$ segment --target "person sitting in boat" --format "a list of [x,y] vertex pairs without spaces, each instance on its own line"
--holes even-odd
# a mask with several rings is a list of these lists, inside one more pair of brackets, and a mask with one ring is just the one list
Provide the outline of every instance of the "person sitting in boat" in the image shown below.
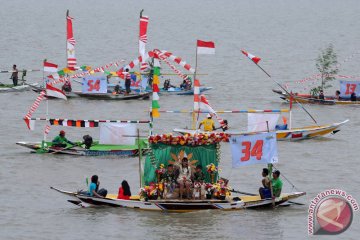
[[72,91],[72,87],[70,81],[65,81],[65,82],[62,87],[62,91],[64,92],[68,92],[68,93]]
[[325,98],[323,90],[320,90],[319,97],[317,97],[321,100],[324,100]]
[[169,196],[168,195],[173,193],[176,187],[176,173],[174,169],[174,165],[173,164],[169,164],[167,167],[167,169],[164,174],[161,175],[161,181],[164,185],[164,191],[163,196],[165,199]]
[[12,72],[10,79],[12,79],[14,87],[15,86],[17,86],[18,82],[18,70],[16,65],[14,63],[13,67]]
[[114,95],[120,94],[121,92],[121,90],[120,85],[116,84],[118,85],[115,85],[114,90],[112,93]]
[[262,175],[263,179],[262,180],[262,187],[259,188],[259,192],[261,199],[270,198],[271,198],[271,183],[270,179],[268,175],[269,175],[269,170],[267,168],[263,168]]
[[350,100],[353,101],[357,101],[356,93],[354,91],[352,94],[351,92]]
[[120,186],[119,189],[117,199],[122,199],[129,200],[131,196],[130,186],[129,185],[127,181],[125,180],[123,180],[121,184],[121,188]]
[[280,172],[279,170],[275,170],[272,175],[273,177],[271,181],[271,184],[274,198],[275,197],[280,197],[282,189],[283,183],[281,179],[279,178],[280,176]]
[[204,183],[205,179],[205,175],[202,170],[202,166],[201,165],[197,165],[195,169],[195,171],[193,175],[194,188],[193,193],[193,198],[196,199],[204,199],[205,193],[205,188]]
[[166,79],[164,82],[163,90],[164,88],[164,90],[168,90],[170,88],[175,88],[175,86],[171,85],[170,80],[171,79]]
[[89,186],[89,189],[87,193],[89,196],[93,197],[93,196],[101,198],[105,197],[107,195],[107,191],[106,189],[102,189],[98,190],[100,183],[97,175],[93,175],[91,178],[91,182]]
[[207,114],[207,118],[201,121],[199,125],[198,129],[201,129],[201,126],[204,126],[204,131],[206,131],[206,132],[215,130],[215,124],[213,120],[212,121],[212,117],[211,114]]
[[223,131],[224,132],[228,130],[228,121],[227,120],[223,120],[223,124],[219,127],[215,129],[217,130],[218,129],[222,129]]
[[336,100],[340,100],[340,96],[341,92],[338,90],[336,90],[335,94],[335,98]]
[[184,157],[179,168],[179,172],[178,176],[177,181],[180,187],[180,197],[181,201],[184,193],[184,187],[186,190],[186,195],[189,200],[190,198],[190,188],[192,183],[191,178],[192,174],[191,171],[191,167],[188,166],[188,161],[187,157]]
[[75,145],[76,144],[68,140],[65,136],[65,131],[63,130],[61,130],[58,136],[55,137],[52,142],[52,146],[59,147],[63,147],[63,148],[67,146],[67,144]]

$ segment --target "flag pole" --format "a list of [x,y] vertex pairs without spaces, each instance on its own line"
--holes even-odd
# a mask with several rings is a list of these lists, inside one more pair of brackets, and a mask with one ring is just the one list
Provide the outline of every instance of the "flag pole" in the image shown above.
[[66,48],[66,62],[65,66],[67,67],[68,52],[67,45],[68,39],[67,41],[67,36],[68,32],[67,31],[68,31],[67,22],[67,18],[69,15],[69,10],[67,10],[66,13],[66,17],[65,19],[66,23],[65,27],[66,26],[66,36],[65,38],[66,42],[65,46],[66,46],[65,50]]
[[[195,125],[197,125],[197,121],[199,117],[199,109],[197,112],[197,120],[196,117],[196,111],[195,108],[192,114],[192,129],[195,130],[196,130],[197,126]],[[196,52],[195,65],[195,69],[193,79],[194,77],[193,82],[195,83],[196,76],[197,70],[198,55],[197,52],[197,43],[196,46]],[[194,89],[195,91],[195,86]]]
[[[291,97],[292,95],[278,82],[269,75],[261,66],[257,64],[253,61],[251,61],[257,66],[270,78],[283,90]],[[319,126],[319,125],[313,116],[304,108],[302,104],[295,99],[294,99],[296,103],[298,103],[301,107],[312,119],[315,123]]]
[[[141,67],[143,60],[144,62],[143,57],[141,63],[139,60],[139,75],[140,85],[139,89],[141,94],[142,91],[140,90],[142,90],[141,85],[142,78],[141,71]],[[140,16],[139,31],[138,47],[138,49],[140,50],[140,25],[143,11],[145,10],[143,8],[140,12]],[[141,56],[143,55],[141,54],[139,50],[139,53],[140,57]]]

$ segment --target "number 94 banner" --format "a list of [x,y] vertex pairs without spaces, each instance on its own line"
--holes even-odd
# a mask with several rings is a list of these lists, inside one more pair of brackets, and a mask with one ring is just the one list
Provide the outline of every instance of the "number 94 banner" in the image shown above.
[[276,134],[277,133],[274,132],[270,133],[264,133],[252,135],[231,136],[230,142],[231,146],[232,156],[232,165],[234,168],[249,165],[261,163],[264,164],[273,163],[277,163],[278,160]]
[[82,86],[82,93],[107,93],[107,81],[106,77],[99,77],[92,76],[84,78],[83,77]]

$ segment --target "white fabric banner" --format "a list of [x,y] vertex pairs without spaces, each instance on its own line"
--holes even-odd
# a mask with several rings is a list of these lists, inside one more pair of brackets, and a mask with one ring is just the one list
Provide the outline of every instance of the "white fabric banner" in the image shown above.
[[262,163],[263,164],[274,163],[278,163],[277,143],[276,138],[276,132],[270,133],[265,133],[250,135],[231,136],[230,141],[231,148],[232,154],[232,167],[235,168],[243,166]]
[[120,145],[135,145],[136,135],[137,135],[136,126],[135,124],[123,123],[104,123],[100,124],[100,137],[99,144]]
[[280,115],[279,114],[267,113],[248,113],[248,132],[253,132],[268,131],[267,124],[268,121],[269,131],[271,131],[275,130],[276,125],[278,121]]

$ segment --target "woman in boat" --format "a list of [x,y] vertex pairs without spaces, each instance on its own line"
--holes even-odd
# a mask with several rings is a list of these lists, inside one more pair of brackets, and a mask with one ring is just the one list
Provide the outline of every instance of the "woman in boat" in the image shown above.
[[178,183],[180,188],[180,197],[181,201],[184,193],[184,187],[186,190],[186,195],[189,200],[190,198],[190,188],[192,183],[191,179],[192,173],[191,174],[191,169],[188,165],[188,161],[187,157],[184,157],[179,168],[179,174],[177,180]]
[[[91,182],[89,186],[88,195],[92,197],[94,196],[97,197],[102,198],[105,196],[101,196],[104,194],[100,194],[98,191],[98,190],[100,183],[98,179],[98,176],[97,175],[93,175],[91,178]],[[102,190],[104,189],[99,189]],[[105,195],[106,197],[106,194]]]
[[354,91],[352,94],[351,92],[350,100],[353,101],[357,101],[356,93]]
[[127,181],[125,180],[123,180],[121,184],[121,187],[119,189],[117,199],[122,199],[129,200],[131,196],[130,186],[129,185]]
[[339,90],[336,90],[335,94],[335,98],[336,100],[340,100],[340,94],[341,94]]
[[14,63],[13,67],[12,74],[10,78],[11,79],[12,79],[14,87],[15,86],[17,86],[18,82],[18,70],[16,65]]
[[324,100],[325,98],[323,90],[320,90],[319,97],[317,97],[321,100]]
[[176,187],[176,175],[173,164],[169,164],[165,173],[161,175],[161,181],[164,185],[164,193],[163,195],[166,200],[168,194],[172,194],[174,191]]
[[72,87],[70,81],[65,81],[65,82],[62,87],[62,91],[65,92],[71,93],[70,92],[72,91]]

